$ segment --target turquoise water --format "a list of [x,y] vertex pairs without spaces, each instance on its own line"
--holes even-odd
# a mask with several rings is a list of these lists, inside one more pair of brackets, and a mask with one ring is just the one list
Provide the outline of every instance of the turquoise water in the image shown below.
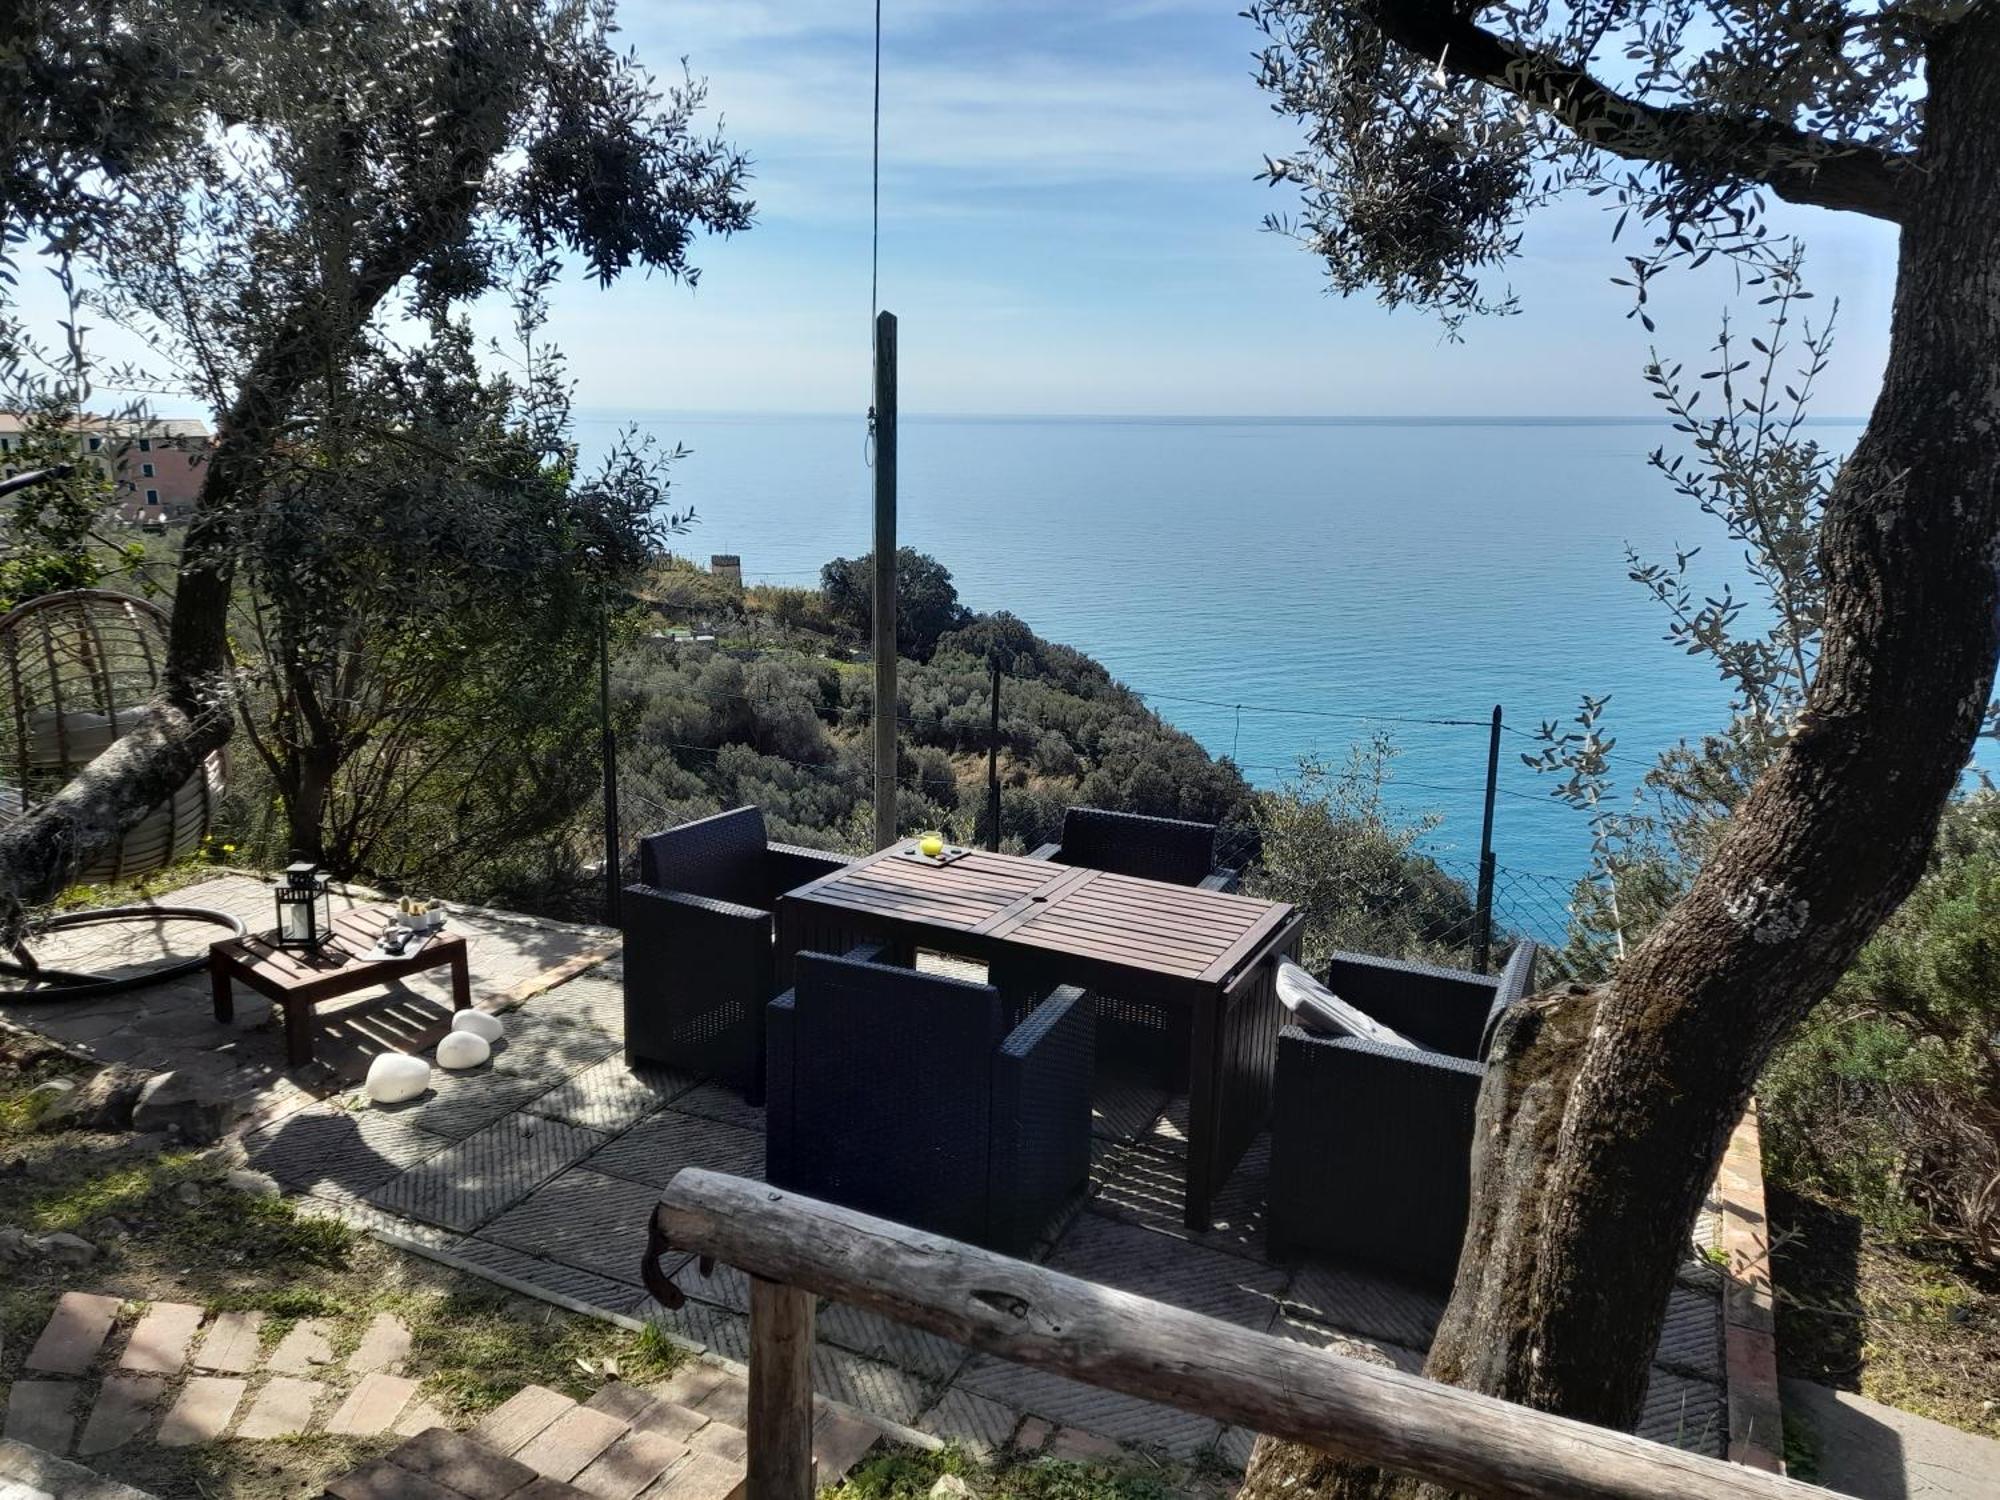
[[[1677,544],[1706,546],[1699,562],[1715,581],[1727,575],[1734,548],[1644,463],[1665,433],[1657,423],[905,418],[900,435],[900,539],[944,561],[969,606],[1013,610],[1042,634],[1088,652],[1214,753],[1233,755],[1253,782],[1273,785],[1307,753],[1337,760],[1378,725],[1395,736],[1396,805],[1442,819],[1426,843],[1451,860],[1476,857],[1490,711],[1519,731],[1574,714],[1579,694],[1605,695],[1623,769],[1636,776],[1662,747],[1725,722],[1729,696],[1709,665],[1664,643],[1665,615],[1626,575],[1625,546],[1665,559]],[[747,578],[810,585],[827,558],[869,548],[869,479],[859,418],[591,414],[578,427],[588,450],[628,419],[692,450],[675,470],[674,499],[700,518],[679,551],[741,553]],[[1501,866],[1567,881],[1588,863],[1582,816],[1548,798],[1549,781],[1520,764],[1528,740],[1504,734],[1494,848]],[[1859,427],[1828,422],[1815,435],[1844,449]]]

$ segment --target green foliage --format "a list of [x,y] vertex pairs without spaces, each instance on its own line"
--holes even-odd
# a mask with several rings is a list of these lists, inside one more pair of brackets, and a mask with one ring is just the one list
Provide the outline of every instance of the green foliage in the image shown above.
[[[1057,839],[1065,807],[1078,803],[1224,824],[1245,835],[1252,822],[1253,794],[1233,766],[1212,760],[1192,738],[1169,727],[1087,656],[1041,639],[1013,615],[963,616],[960,626],[936,638],[929,661],[904,660],[898,678],[901,737],[899,823],[906,829],[939,828],[955,839],[986,840],[985,758],[990,734],[991,660],[1003,665],[1000,736],[1002,846],[1019,850]],[[835,634],[781,628],[768,618],[746,623],[744,641],[705,646],[637,639],[619,657],[622,783],[635,816],[653,827],[745,802],[761,805],[774,836],[822,846],[863,849],[870,842],[872,677],[847,659],[855,638],[852,619],[835,623]]]
[[1798,1190],[1821,1193],[1851,1208],[1873,1227],[1899,1240],[1945,1238],[1989,1263],[2000,1263],[2000,795],[1988,790],[1970,795],[1949,808],[1926,874],[1905,904],[1879,931],[1849,973],[1775,1058],[1760,1085],[1769,1164],[1774,1178]]
[[[959,599],[949,571],[934,558],[908,547],[899,548],[896,561],[897,654],[928,661],[942,636],[967,622],[969,615]],[[838,558],[826,564],[821,571],[821,593],[826,616],[864,643],[872,639],[873,553],[856,558]]]
[[1336,771],[1310,758],[1301,761],[1296,779],[1258,799],[1258,820],[1262,838],[1262,866],[1255,883],[1258,894],[1293,904],[1306,913],[1305,960],[1317,969],[1334,949],[1397,957],[1461,959],[1473,925],[1474,907],[1464,888],[1415,847],[1438,820],[1433,816],[1398,823],[1383,800],[1396,751],[1387,734],[1378,731],[1368,743],[1354,747],[1346,764]]

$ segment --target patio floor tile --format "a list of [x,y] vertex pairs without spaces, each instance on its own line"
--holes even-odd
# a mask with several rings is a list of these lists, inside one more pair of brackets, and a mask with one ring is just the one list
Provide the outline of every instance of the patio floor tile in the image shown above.
[[485,1226],[479,1237],[635,1287],[641,1285],[640,1266],[652,1213],[659,1198],[659,1189],[582,1168],[572,1168],[539,1188]]
[[563,1264],[484,1238],[484,1233],[454,1241],[449,1253],[467,1264],[530,1287],[557,1294],[588,1306],[612,1312],[627,1312],[633,1297],[633,1286],[592,1272]]
[[889,1362],[936,1382],[946,1380],[962,1366],[969,1351],[962,1345],[864,1309],[837,1303],[824,1303],[816,1314],[816,1338],[870,1358]]
[[594,1170],[662,1189],[683,1167],[694,1166],[761,1179],[764,1167],[764,1140],[761,1133],[669,1110],[645,1120],[595,1153],[586,1164]]
[[1652,1370],[1636,1433],[1642,1437],[1716,1458],[1722,1457],[1727,1437],[1727,1421],[1723,1388],[1714,1382],[1690,1378],[1655,1366]]
[[1429,1348],[1445,1305],[1442,1296],[1359,1268],[1314,1261],[1299,1265],[1285,1296],[1288,1312],[1335,1329],[1416,1349]]
[[529,1000],[525,1006],[513,1012],[514,1016],[526,1015],[542,1021],[553,1021],[583,1027],[622,1038],[624,1017],[622,970],[607,974],[601,966]]
[[1276,1336],[1330,1353],[1373,1363],[1385,1363],[1411,1375],[1421,1373],[1425,1358],[1424,1352],[1388,1342],[1343,1332],[1289,1314],[1280,1309],[1268,1331]]
[[928,1398],[930,1383],[894,1365],[861,1357],[829,1344],[816,1342],[810,1359],[813,1390],[830,1401],[838,1401],[892,1421],[907,1424],[913,1422]]
[[736,1089],[725,1084],[713,1080],[701,1084],[674,1101],[673,1108],[679,1112],[761,1133],[765,1128],[765,1108],[747,1103]]
[[1022,1420],[1022,1414],[1011,1407],[968,1391],[954,1388],[947,1391],[920,1416],[916,1424],[920,1430],[958,1445],[974,1457],[986,1458],[1006,1447]]
[[417,1129],[410,1114],[375,1109],[349,1110],[331,1102],[303,1107],[245,1138],[244,1145],[251,1165],[277,1179],[285,1187],[329,1197],[359,1197],[445,1148],[445,1141]]
[[1153,1081],[1113,1068],[1106,1068],[1094,1082],[1092,1093],[1092,1133],[1099,1138],[1127,1142],[1139,1139],[1148,1133],[1169,1102],[1169,1090]]
[[530,1102],[527,1108],[532,1113],[592,1129],[611,1132],[625,1130],[693,1088],[698,1080],[692,1075],[648,1065],[630,1066],[621,1055],[612,1055]]
[[491,1067],[498,1073],[545,1079],[554,1087],[622,1049],[620,1038],[587,1026],[568,1024],[541,1008],[550,1004],[546,999],[501,1016],[506,1035],[493,1049]]
[[1714,1293],[1676,1286],[1670,1294],[1663,1328],[1654,1361],[1680,1373],[1721,1380],[1723,1372],[1720,1301]]
[[1092,1161],[1090,1211],[1210,1248],[1262,1261],[1265,1256],[1266,1190],[1269,1156],[1268,1139],[1261,1136],[1251,1147],[1211,1207],[1212,1225],[1207,1231],[1190,1231],[1185,1222],[1185,1159],[1162,1152],[1148,1141],[1140,1144],[1111,1143]]
[[1259,1330],[1267,1327],[1288,1278],[1284,1270],[1086,1213],[1059,1243],[1047,1263],[1051,1269]]
[[554,1121],[514,1116],[491,1125],[394,1178],[368,1195],[374,1205],[453,1230],[470,1231],[492,1218],[603,1143],[602,1135]]
[[1183,1459],[1213,1444],[1220,1434],[1220,1424],[1214,1419],[1104,1389],[987,1355],[976,1355],[954,1384],[954,1389],[968,1391],[1017,1410],[1122,1441],[1153,1446]]
[[417,1129],[450,1142],[460,1141],[538,1098],[552,1086],[547,1078],[515,1076],[498,1072],[490,1064],[474,1069],[450,1072],[434,1068],[431,1077],[431,1092],[405,1106],[389,1106],[384,1113],[407,1111],[407,1117]]
[[689,1300],[679,1309],[665,1309],[648,1295],[642,1295],[628,1311],[631,1316],[654,1323],[676,1338],[704,1349],[720,1357],[740,1362],[747,1362],[749,1350],[748,1317],[708,1303]]

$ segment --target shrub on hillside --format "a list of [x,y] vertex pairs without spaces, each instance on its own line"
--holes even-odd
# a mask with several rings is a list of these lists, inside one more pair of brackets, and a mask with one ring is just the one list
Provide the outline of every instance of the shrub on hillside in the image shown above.
[[1965,797],[1946,813],[1926,876],[1841,982],[1775,1058],[1760,1085],[1766,1151],[1772,1176],[1785,1185],[1833,1197],[1882,1232],[1903,1240],[1946,1238],[1989,1264],[2000,1264],[2000,794],[1987,790]]

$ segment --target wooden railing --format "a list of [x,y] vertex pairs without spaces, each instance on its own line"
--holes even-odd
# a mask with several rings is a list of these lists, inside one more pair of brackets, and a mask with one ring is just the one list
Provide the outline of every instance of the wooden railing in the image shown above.
[[750,1180],[689,1168],[670,1181],[655,1211],[645,1266],[648,1289],[671,1307],[682,1295],[661,1273],[657,1257],[673,1249],[734,1266],[751,1275],[747,1500],[811,1500],[812,1353],[815,1297],[825,1295],[1008,1359],[1442,1483],[1474,1496],[1643,1500],[1826,1500],[1827,1491],[1299,1345]]

